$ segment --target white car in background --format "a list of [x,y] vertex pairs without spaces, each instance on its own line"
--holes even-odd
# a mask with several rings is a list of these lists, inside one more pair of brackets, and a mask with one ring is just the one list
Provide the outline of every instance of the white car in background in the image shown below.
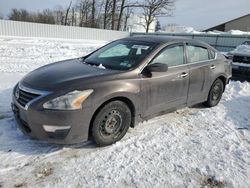
[[235,48],[235,49],[228,53],[226,55],[229,60],[230,58],[232,62],[233,76],[239,76],[250,77],[250,41],[245,41],[240,45]]
[[230,59],[232,59],[233,62],[237,62],[242,63],[250,64],[250,41],[246,41],[244,42],[240,45],[238,46],[233,50],[227,54]]

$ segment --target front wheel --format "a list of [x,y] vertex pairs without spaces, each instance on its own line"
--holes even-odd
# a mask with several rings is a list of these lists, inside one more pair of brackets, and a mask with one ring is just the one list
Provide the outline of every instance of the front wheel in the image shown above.
[[213,84],[210,89],[207,101],[204,104],[205,106],[210,107],[216,106],[219,102],[221,98],[223,93],[224,85],[222,81],[223,80],[217,79]]
[[113,144],[123,138],[131,124],[132,119],[132,115],[128,105],[121,101],[112,101],[104,106],[97,114],[94,119],[92,127],[92,134],[93,138],[97,145],[102,146]]

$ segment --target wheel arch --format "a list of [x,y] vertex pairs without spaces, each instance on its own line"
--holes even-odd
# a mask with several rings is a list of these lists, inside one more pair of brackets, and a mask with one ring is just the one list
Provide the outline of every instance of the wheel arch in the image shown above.
[[118,97],[113,97],[109,99],[104,102],[97,108],[93,114],[93,115],[90,122],[88,135],[89,135],[90,138],[91,136],[91,132],[93,124],[94,119],[100,110],[107,104],[113,101],[120,101],[124,102],[128,106],[131,111],[132,117],[132,121],[130,127],[134,127],[135,125],[135,117],[136,111],[135,106],[131,99],[127,98],[129,97],[120,96],[116,96]]
[[225,76],[221,75],[214,80],[219,79],[223,82],[223,88],[224,86],[223,91],[224,93],[227,82],[227,78]]

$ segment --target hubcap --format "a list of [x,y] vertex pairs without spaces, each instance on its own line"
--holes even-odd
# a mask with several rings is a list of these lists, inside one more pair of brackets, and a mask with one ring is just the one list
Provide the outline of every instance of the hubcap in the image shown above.
[[102,122],[101,128],[101,132],[103,136],[109,136],[111,135],[116,136],[119,132],[122,126],[122,118],[120,112],[116,110],[113,110],[108,113],[108,114],[104,116],[104,118]]
[[220,97],[221,91],[220,86],[217,82],[216,86],[215,84],[212,91],[212,100],[217,101]]

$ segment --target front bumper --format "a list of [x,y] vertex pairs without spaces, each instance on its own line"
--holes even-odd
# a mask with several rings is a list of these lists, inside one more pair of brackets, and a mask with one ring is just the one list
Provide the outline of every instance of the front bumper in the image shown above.
[[[12,99],[12,110],[14,113],[15,119],[19,126],[22,131],[26,134],[34,138],[47,141],[51,143],[66,144],[72,144],[87,141],[88,139],[89,127],[92,115],[91,108],[84,107],[83,109],[79,110],[64,110],[66,111],[58,110],[49,110],[36,108],[39,104],[39,100],[31,103],[28,108],[25,108],[17,101],[15,96],[13,94]],[[44,125],[52,129],[56,127],[56,130],[50,130],[44,128]]]
[[237,63],[233,63],[232,68],[233,77],[238,78],[243,78],[249,80],[250,78],[250,64]]

